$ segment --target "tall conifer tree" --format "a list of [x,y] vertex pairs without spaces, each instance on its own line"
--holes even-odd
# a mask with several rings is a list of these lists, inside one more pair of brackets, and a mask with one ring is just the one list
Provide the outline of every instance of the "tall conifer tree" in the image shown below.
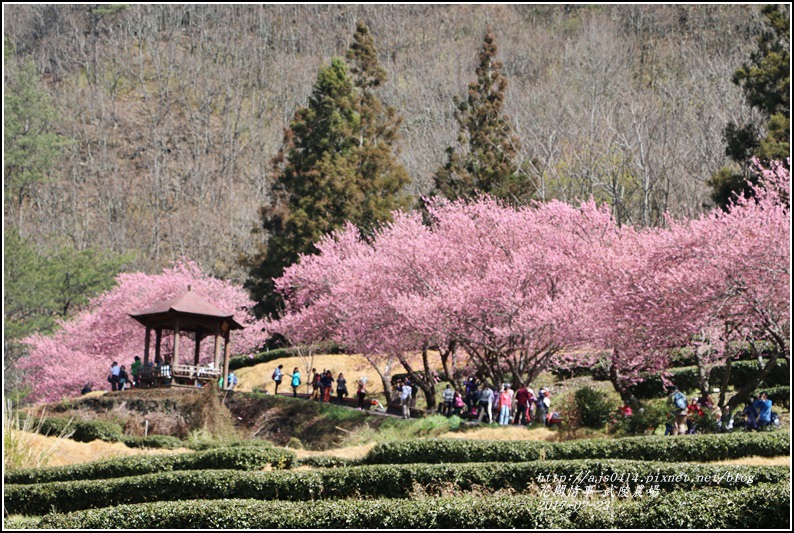
[[516,161],[521,145],[519,140],[514,134],[509,119],[503,112],[507,81],[502,72],[502,63],[495,59],[497,51],[494,35],[489,29],[485,35],[479,55],[479,64],[476,70],[477,80],[469,85],[468,95],[466,99],[455,98],[456,111],[455,117],[459,125],[458,146],[447,148],[447,163],[435,175],[435,185],[440,194],[448,198],[468,198],[481,192],[522,204],[536,192],[531,181]]
[[740,193],[751,194],[751,184],[756,184],[756,174],[746,163],[754,157],[766,162],[775,160],[784,161],[790,156],[790,37],[789,17],[779,5],[767,5],[762,10],[766,27],[757,40],[757,48],[750,57],[750,61],[735,71],[732,82],[741,87],[750,106],[760,112],[766,121],[764,134],[755,123],[739,125],[731,121],[726,127],[723,136],[726,143],[725,154],[734,162],[743,167],[737,172],[735,167],[724,167],[714,174],[706,183],[712,187],[712,198],[718,206],[725,208],[734,195]]
[[246,287],[258,303],[256,311],[259,316],[276,313],[280,307],[280,297],[273,293],[273,278],[281,276],[285,268],[296,261],[300,254],[316,253],[314,244],[325,234],[343,226],[348,220],[365,231],[390,218],[390,211],[408,206],[410,199],[401,192],[409,181],[408,174],[396,158],[400,120],[393,108],[384,106],[373,91],[386,80],[385,72],[378,62],[373,40],[365,24],[360,21],[347,57],[352,62],[352,71],[342,58],[333,58],[330,65],[320,69],[317,80],[307,106],[298,110],[284,137],[282,148],[274,159],[270,202],[261,210],[262,226],[267,233],[267,242],[255,257],[245,260],[250,269]]

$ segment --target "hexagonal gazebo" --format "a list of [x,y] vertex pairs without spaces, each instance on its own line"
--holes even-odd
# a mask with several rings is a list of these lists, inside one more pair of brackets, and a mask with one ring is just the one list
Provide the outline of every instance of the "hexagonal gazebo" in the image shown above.
[[[128,315],[146,327],[144,350],[144,359],[139,377],[142,384],[153,386],[169,384],[180,386],[197,386],[223,377],[223,389],[228,388],[228,382],[230,351],[230,331],[244,328],[233,319],[233,314],[222,311],[211,304],[198,295],[188,286],[188,291],[172,299],[156,303],[151,308]],[[185,332],[192,333],[195,337],[195,348],[193,364],[180,364],[179,340],[180,334]],[[201,339],[214,335],[215,356],[214,364],[199,366]],[[173,355],[170,362],[161,356],[161,346],[163,331],[173,331]],[[152,329],[156,333],[154,365],[150,365],[150,343]],[[221,366],[220,338],[224,339],[223,362]]]

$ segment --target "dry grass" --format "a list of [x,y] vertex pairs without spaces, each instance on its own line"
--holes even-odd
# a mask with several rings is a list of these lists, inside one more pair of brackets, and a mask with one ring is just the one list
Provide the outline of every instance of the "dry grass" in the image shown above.
[[322,451],[293,450],[299,459],[308,457],[327,456],[331,456],[346,459],[360,459],[366,456],[369,452],[376,444],[375,442],[371,442],[364,445],[341,448],[330,449]]
[[45,466],[60,466],[83,463],[111,458],[135,455],[143,455],[166,454],[190,452],[191,450],[184,448],[175,450],[130,448],[122,443],[109,443],[97,440],[87,443],[82,443],[67,439],[60,439],[60,443],[56,437],[46,436],[34,433],[19,431],[18,435],[24,445],[33,450],[53,450]]
[[521,426],[511,426],[485,427],[472,430],[462,431],[448,432],[439,436],[438,438],[452,438],[482,440],[513,440],[517,441],[522,440],[549,441],[558,440],[558,433],[550,430],[544,427],[539,427],[531,429]]
[[791,466],[791,457],[789,456],[765,457],[755,456],[741,458],[710,462],[706,464],[723,465],[737,465],[760,466]]
[[[378,394],[384,392],[380,377],[362,355],[332,354],[321,354],[314,357],[313,367],[320,371],[324,369],[330,369],[335,379],[341,372],[347,380],[349,395],[355,396],[355,382],[362,376],[367,376],[367,390],[370,395]],[[237,390],[250,392],[255,387],[263,388],[272,394],[274,390],[274,383],[271,377],[274,370],[279,364],[283,364],[283,371],[291,373],[296,366],[300,371],[302,384],[298,393],[307,393],[306,386],[310,379],[306,374],[304,362],[300,357],[287,357],[249,367],[241,368],[235,372],[239,381]],[[285,377],[279,389],[279,393],[292,392],[289,377]],[[421,367],[421,357],[418,353],[412,363],[417,367]],[[405,372],[400,365],[394,369],[395,373]]]

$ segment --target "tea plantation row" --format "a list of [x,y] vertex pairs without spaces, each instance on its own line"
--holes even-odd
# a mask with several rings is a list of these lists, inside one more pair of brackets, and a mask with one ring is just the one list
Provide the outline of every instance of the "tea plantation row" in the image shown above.
[[369,464],[442,463],[485,462],[519,462],[539,460],[602,458],[627,458],[652,461],[713,461],[752,456],[768,457],[789,455],[790,434],[786,432],[766,432],[758,433],[745,432],[724,434],[684,435],[673,437],[645,436],[616,439],[594,439],[555,443],[536,441],[492,441],[453,439],[432,439],[380,444],[371,450],[364,461]]
[[[488,441],[453,439],[435,439],[377,445],[362,462],[332,457],[302,459],[299,463],[314,466],[341,467],[363,463],[374,464],[499,462],[512,463],[540,460],[628,458],[655,461],[712,461],[751,456],[772,456],[788,455],[790,434],[782,432],[764,432],[682,436],[666,438],[655,436],[614,439],[595,439],[558,443],[531,441]],[[188,454],[130,457],[69,466],[11,471],[4,475],[5,484],[113,478],[174,470],[232,469],[249,470],[260,469],[269,464],[276,468],[290,468],[296,461],[293,452],[263,445],[261,441],[241,441],[238,446]]]
[[629,529],[686,528],[721,529],[789,529],[790,492],[788,484],[765,484],[733,491],[716,489],[680,491],[659,496],[624,501],[610,500],[611,504],[556,498],[539,498],[533,495],[495,495],[485,498],[473,495],[415,500],[353,500],[298,502],[248,500],[180,501],[117,506],[112,509],[100,509],[45,516],[38,527],[49,529],[106,529],[113,528],[142,529],[234,529],[401,528],[437,529],[448,528],[512,528],[529,529],[550,528]]
[[10,471],[5,473],[3,481],[7,484],[19,484],[44,483],[75,480],[90,480],[116,478],[159,472],[191,470],[221,469],[258,470],[270,465],[276,468],[290,468],[295,460],[295,454],[287,450],[266,446],[237,446],[183,454],[135,456],[67,466]]
[[534,486],[551,490],[553,485],[577,485],[582,490],[589,486],[594,490],[627,486],[633,491],[637,486],[655,486],[662,492],[716,486],[735,489],[755,484],[787,482],[790,476],[788,467],[723,466],[677,463],[612,460],[608,461],[552,461],[548,462],[429,465],[377,465],[309,471],[251,472],[216,470],[168,472],[115,479],[62,482],[5,486],[5,508],[11,514],[34,514],[44,508],[62,512],[124,504],[195,498],[197,494],[209,499],[238,498],[302,501],[320,499],[369,498],[409,498],[416,484],[431,492],[439,487],[457,492],[474,490],[479,487],[492,491],[507,489],[525,491]]

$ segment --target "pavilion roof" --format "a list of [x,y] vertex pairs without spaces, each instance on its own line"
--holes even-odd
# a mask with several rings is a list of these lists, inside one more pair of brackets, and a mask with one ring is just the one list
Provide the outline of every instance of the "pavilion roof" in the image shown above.
[[205,300],[189,288],[186,292],[171,299],[159,302],[144,310],[128,314],[135,320],[146,326],[151,326],[162,324],[164,320],[170,320],[177,317],[183,318],[181,327],[185,330],[190,330],[193,323],[198,320],[197,325],[206,324],[207,320],[214,322],[228,321],[230,329],[242,329],[244,328],[233,319],[233,313],[221,310]]

